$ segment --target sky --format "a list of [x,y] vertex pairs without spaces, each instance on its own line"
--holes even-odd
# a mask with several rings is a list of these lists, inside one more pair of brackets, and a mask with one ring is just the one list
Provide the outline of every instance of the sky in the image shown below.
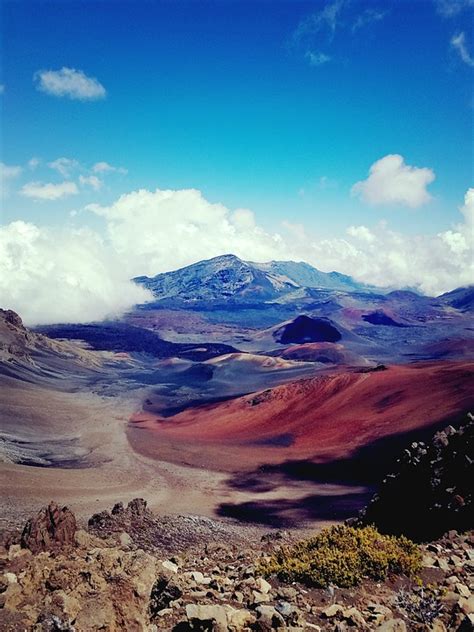
[[113,315],[148,297],[128,279],[139,274],[152,275],[229,251],[249,260],[302,259],[325,271],[336,270],[380,286],[411,287],[433,295],[473,282],[473,230],[474,208],[473,147],[474,0],[226,0],[42,1],[2,0],[0,12],[1,45],[0,112],[1,117],[0,304],[20,311],[28,322],[82,321]]

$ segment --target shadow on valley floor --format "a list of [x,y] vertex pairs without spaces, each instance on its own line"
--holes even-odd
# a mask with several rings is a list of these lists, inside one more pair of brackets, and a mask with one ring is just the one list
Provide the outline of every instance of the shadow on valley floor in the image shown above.
[[[254,500],[237,503],[223,503],[216,509],[219,516],[277,527],[292,527],[307,522],[334,520],[343,520],[356,515],[368,502],[384,477],[393,470],[397,459],[405,449],[409,449],[412,443],[429,440],[434,433],[444,428],[450,423],[455,426],[461,425],[465,419],[464,413],[426,428],[380,439],[357,450],[348,458],[315,462],[311,459],[299,460],[289,460],[279,464],[264,464],[254,470],[234,473],[226,483],[230,489],[262,496]],[[310,492],[302,496],[301,490]],[[273,494],[271,498],[263,496]]]
[[233,518],[243,522],[258,523],[273,527],[290,527],[301,526],[305,523],[320,521],[333,521],[343,520],[354,515],[367,504],[372,495],[372,491],[363,491],[328,495],[322,494],[314,494],[294,499],[282,499],[254,501],[248,501],[240,503],[224,503],[220,505],[217,512],[219,516]]

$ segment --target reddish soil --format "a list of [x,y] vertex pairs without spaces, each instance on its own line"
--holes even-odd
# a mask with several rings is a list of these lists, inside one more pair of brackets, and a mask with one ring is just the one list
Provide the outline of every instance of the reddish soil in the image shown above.
[[386,370],[363,372],[351,371],[302,380],[231,400],[187,409],[168,419],[146,412],[136,413],[131,420],[129,438],[135,450],[157,458],[193,462],[193,455],[198,455],[201,467],[203,455],[212,455],[213,464],[223,469],[236,470],[260,463],[281,462],[291,459],[310,459],[314,461],[327,462],[350,458],[357,450],[378,440],[434,426],[472,408],[474,404],[474,362],[425,362],[408,365],[390,367]]

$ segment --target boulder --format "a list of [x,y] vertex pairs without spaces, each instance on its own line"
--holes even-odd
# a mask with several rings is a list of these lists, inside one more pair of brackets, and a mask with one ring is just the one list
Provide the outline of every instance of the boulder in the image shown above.
[[136,498],[128,503],[127,508],[130,512],[138,516],[141,516],[145,514],[147,510],[147,503],[144,499],[140,498]]
[[27,522],[23,530],[21,538],[21,546],[28,549],[34,553],[42,551],[47,551],[67,546],[73,546],[75,543],[75,535],[77,526],[74,514],[66,507],[60,508],[56,503],[52,502],[47,507],[43,507],[34,518],[30,518]]
[[191,625],[196,624],[196,623],[206,630],[212,630],[212,632],[228,632],[226,610],[223,606],[217,605],[208,605],[188,604],[186,607],[186,615]]
[[151,590],[149,608],[150,614],[152,618],[155,616],[161,611],[169,607],[170,603],[180,598],[183,593],[180,585],[166,573],[162,573],[155,581]]
[[255,629],[260,632],[269,632],[274,629],[282,629],[286,628],[285,620],[282,616],[273,606],[267,605],[261,605],[256,608],[257,620],[255,625]]

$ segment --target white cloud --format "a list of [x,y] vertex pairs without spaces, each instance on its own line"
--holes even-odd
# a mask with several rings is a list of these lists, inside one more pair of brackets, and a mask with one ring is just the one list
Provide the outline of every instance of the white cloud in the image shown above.
[[400,204],[415,208],[427,203],[431,198],[426,188],[435,178],[435,174],[431,169],[414,167],[406,165],[402,156],[395,154],[390,154],[376,161],[370,168],[368,178],[353,185],[351,191],[353,195],[360,196],[363,200],[372,205]]
[[252,212],[241,208],[233,213],[223,205],[209,203],[198,190],[162,190],[150,191],[142,189],[122,196],[110,206],[88,205],[86,209],[106,219],[107,233],[114,250],[125,260],[130,262],[131,276],[142,274],[152,275],[224,253],[231,252],[243,258],[262,260],[273,258],[279,252],[283,257],[287,252],[279,235],[270,235],[256,224]]
[[13,309],[21,314],[27,324],[40,324],[56,322],[88,322],[118,315],[138,302],[144,302],[151,297],[149,293],[134,284],[123,274],[120,260],[103,242],[97,234],[87,229],[75,230],[70,229],[58,230],[43,228],[20,220],[0,228],[0,294],[2,298],[2,307]]
[[80,175],[79,180],[80,184],[87,186],[89,186],[96,191],[98,191],[101,187],[103,183],[98,177],[93,175],[87,176]]
[[375,239],[375,237],[371,231],[365,226],[361,225],[359,226],[351,226],[346,230],[347,234],[360,240],[368,242],[373,242]]
[[459,55],[463,62],[472,67],[474,67],[474,57],[470,53],[467,46],[466,41],[465,32],[460,32],[452,37],[450,42],[453,49],[457,51]]
[[35,73],[34,78],[38,90],[53,96],[62,97],[67,97],[74,100],[97,100],[105,98],[106,91],[102,84],[95,78],[87,76],[82,70],[77,70],[72,68],[64,67],[59,70],[42,70]]
[[4,94],[5,92],[5,86],[4,84],[0,84],[0,94]]
[[95,173],[101,173],[116,172],[122,174],[127,174],[128,172],[126,168],[120,167],[115,167],[104,161],[98,162],[93,165],[92,170]]
[[73,171],[79,167],[79,164],[77,160],[61,157],[52,162],[48,163],[48,167],[56,171],[61,175],[66,178],[70,176],[72,171]]
[[466,194],[463,206],[459,208],[464,221],[444,232],[437,235],[409,235],[392,231],[382,224],[375,229],[370,230],[371,236],[370,240],[359,240],[365,231],[357,230],[349,230],[349,235],[357,239],[332,239],[313,242],[312,253],[306,255],[312,264],[319,260],[325,270],[334,269],[351,275],[361,281],[379,286],[414,287],[429,295],[437,295],[458,287],[471,284],[474,277],[474,189],[469,189]]
[[73,182],[69,181],[65,181],[59,184],[35,182],[30,182],[24,185],[20,191],[23,196],[30,198],[44,200],[56,200],[70,195],[74,195],[78,193],[77,185]]
[[31,170],[35,170],[39,165],[41,161],[40,160],[40,159],[36,157],[32,157],[28,162],[28,166]]

